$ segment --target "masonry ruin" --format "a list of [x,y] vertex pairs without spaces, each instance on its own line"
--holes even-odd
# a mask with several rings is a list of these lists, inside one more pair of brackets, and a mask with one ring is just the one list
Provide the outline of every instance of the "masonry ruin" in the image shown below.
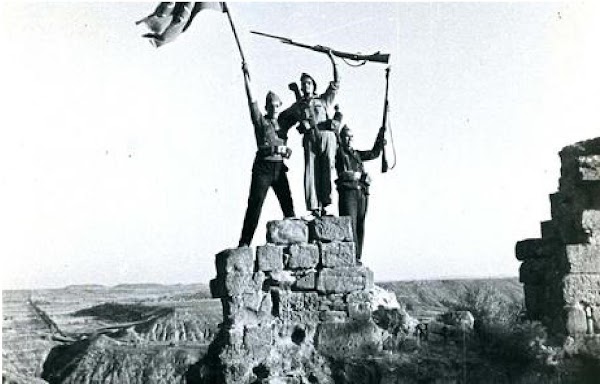
[[541,222],[541,238],[521,240],[516,245],[516,258],[522,261],[520,269],[520,281],[524,284],[525,302],[528,317],[533,320],[539,320],[554,333],[576,336],[599,333],[600,329],[600,137],[565,147],[559,153],[561,160],[561,173],[558,192],[550,195],[551,211],[551,220]]
[[253,248],[247,247],[228,249],[216,255],[217,277],[211,281],[211,293],[223,302],[223,322],[220,333],[199,370],[204,382],[216,382],[225,384],[262,382],[277,383],[332,383],[331,358],[370,355],[382,349],[382,331],[373,321],[373,273],[366,267],[357,264],[350,219],[346,217],[332,217],[326,216],[308,223],[297,218],[269,222],[267,226],[267,244]]

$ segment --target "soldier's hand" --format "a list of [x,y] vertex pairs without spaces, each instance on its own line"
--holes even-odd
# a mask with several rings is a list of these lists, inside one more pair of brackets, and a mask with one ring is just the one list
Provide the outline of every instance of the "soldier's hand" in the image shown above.
[[244,74],[249,74],[248,66],[246,62],[244,61],[242,64],[242,70]]
[[287,160],[288,159],[291,157],[292,151],[289,147],[286,147],[284,156]]

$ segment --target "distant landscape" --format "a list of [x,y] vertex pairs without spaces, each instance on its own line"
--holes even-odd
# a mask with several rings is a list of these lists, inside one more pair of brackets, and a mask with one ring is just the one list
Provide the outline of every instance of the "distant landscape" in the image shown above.
[[[122,339],[124,331],[130,339],[158,345],[187,347],[186,353],[194,349],[193,357],[200,358],[217,331],[222,318],[220,301],[211,298],[207,284],[180,285],[138,284],[123,284],[110,287],[92,284],[84,285],[73,285],[58,289],[22,290],[7,290],[2,292],[3,308],[3,339],[2,344],[3,382],[24,383],[44,383],[42,377],[48,378],[46,361],[53,348],[100,335]],[[496,279],[442,280],[381,282],[377,285],[395,293],[399,301],[412,316],[422,321],[429,319],[459,305],[467,293],[483,287],[494,292],[503,300],[520,305],[523,299],[522,287],[516,278]],[[51,382],[61,382],[56,378],[50,378]]]

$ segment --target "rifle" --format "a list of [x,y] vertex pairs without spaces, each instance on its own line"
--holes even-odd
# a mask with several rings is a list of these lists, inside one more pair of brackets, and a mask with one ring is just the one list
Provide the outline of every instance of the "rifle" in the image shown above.
[[[389,66],[386,70],[386,89],[385,94],[384,107],[382,127],[382,137],[385,137],[385,130],[388,129],[388,120],[389,104],[388,100],[389,82],[389,76],[391,68]],[[392,148],[394,152],[394,163],[391,168],[388,167],[388,161],[387,161],[385,145],[383,146],[382,163],[381,169],[382,173],[387,173],[388,169],[393,169],[395,166],[395,150],[393,146],[393,137],[392,139]],[[390,133],[391,135],[391,127],[389,127]]]
[[335,50],[324,46],[318,45],[313,46],[301,43],[295,42],[289,38],[278,36],[256,31],[251,31],[251,33],[280,40],[283,43],[323,53],[331,52],[335,56],[345,59],[363,62],[358,65],[362,65],[369,61],[388,64],[390,54],[383,54],[378,51],[370,55],[365,55],[358,53],[351,53]]

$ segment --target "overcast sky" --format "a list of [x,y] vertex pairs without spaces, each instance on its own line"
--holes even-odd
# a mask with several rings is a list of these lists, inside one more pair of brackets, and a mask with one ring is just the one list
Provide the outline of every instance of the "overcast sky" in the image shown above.
[[[172,43],[156,49],[139,36],[146,31],[133,23],[152,12],[156,3],[0,3],[1,95],[0,164],[2,288],[57,287],[69,284],[172,283],[208,282],[215,275],[213,254],[238,244],[248,193],[255,143],[244,93],[240,59],[226,16],[210,10],[200,13],[189,30]],[[599,135],[599,9],[590,2],[559,3],[230,3],[249,64],[254,92],[262,107],[267,90],[277,92],[287,106],[294,100],[286,85],[307,71],[315,77],[321,92],[332,76],[328,57],[250,34],[251,29],[286,36],[302,42],[367,53],[381,51],[391,54],[390,114],[398,162],[394,170],[381,175],[379,159],[367,165],[373,179],[363,259],[379,280],[512,276],[518,273],[513,244],[520,239],[539,236],[539,222],[550,218],[548,195],[557,190],[560,164],[557,152],[565,145]],[[356,148],[370,149],[382,119],[385,65],[373,63],[353,68],[340,62],[342,85],[337,99],[348,125],[354,129]],[[300,135],[293,131],[289,143],[294,151],[289,167],[296,213],[305,214],[302,184],[303,162]],[[265,221],[282,217],[276,199],[270,191],[253,245],[265,243]]]

